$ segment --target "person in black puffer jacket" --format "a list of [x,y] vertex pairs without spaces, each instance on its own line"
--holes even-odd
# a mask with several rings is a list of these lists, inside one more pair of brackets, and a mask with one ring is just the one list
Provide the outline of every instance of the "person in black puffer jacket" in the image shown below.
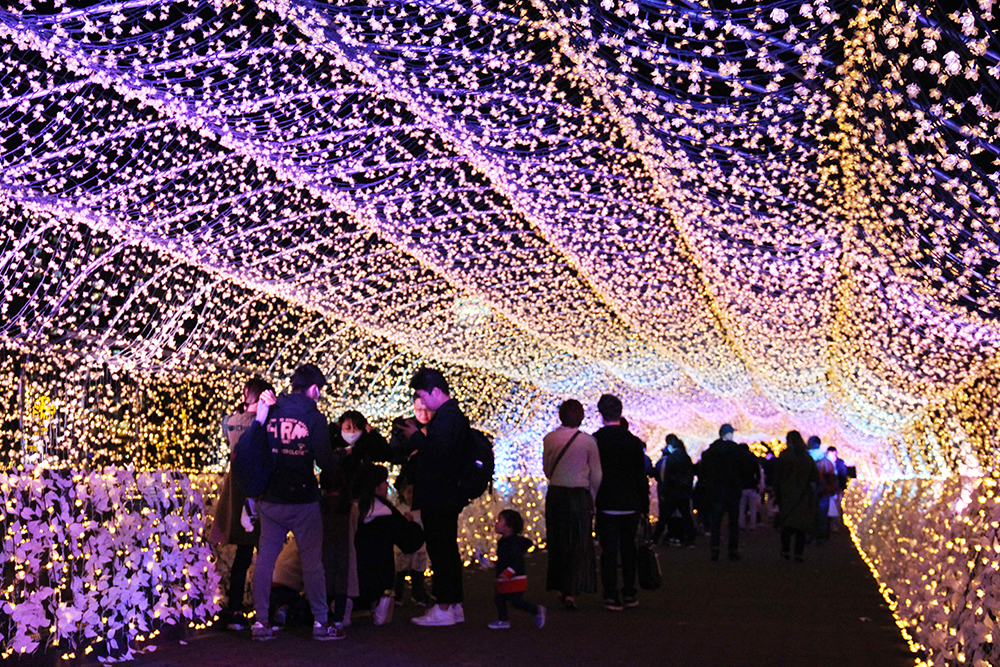
[[702,455],[698,469],[699,483],[704,489],[704,502],[708,507],[711,535],[711,561],[719,560],[721,540],[721,527],[723,515],[728,515],[728,554],[730,560],[740,560],[738,519],[740,500],[746,479],[758,465],[752,454],[733,441],[734,428],[729,424],[724,424],[720,429],[720,437],[710,445]]

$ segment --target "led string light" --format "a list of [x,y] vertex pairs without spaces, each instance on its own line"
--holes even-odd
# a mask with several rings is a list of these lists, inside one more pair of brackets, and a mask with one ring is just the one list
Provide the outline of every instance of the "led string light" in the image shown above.
[[[236,3],[166,2],[88,7],[22,6],[0,13],[0,133],[3,295],[0,304],[3,462],[5,466],[122,464],[196,471],[220,465],[225,449],[216,427],[244,378],[256,372],[279,380],[307,359],[330,369],[334,390],[321,404],[328,415],[359,406],[381,428],[408,409],[407,375],[421,362],[442,365],[475,421],[496,434],[503,474],[537,476],[539,438],[554,425],[553,406],[570,395],[591,405],[602,390],[616,391],[653,453],[676,431],[697,455],[725,420],[754,442],[783,436],[790,429],[820,434],[871,478],[993,474],[996,469],[998,185],[998,61],[991,35],[992,1],[961,2],[947,9],[913,2],[680,4],[535,0],[530,3]],[[472,521],[471,538],[488,534],[486,509]],[[969,618],[955,617],[967,644]]]
[[988,667],[999,659],[995,642],[997,601],[996,588],[1000,574],[1000,551],[997,546],[1000,521],[995,478],[960,478],[853,484],[844,497],[844,516],[859,551],[872,571],[911,649],[920,656],[917,665],[960,664]]

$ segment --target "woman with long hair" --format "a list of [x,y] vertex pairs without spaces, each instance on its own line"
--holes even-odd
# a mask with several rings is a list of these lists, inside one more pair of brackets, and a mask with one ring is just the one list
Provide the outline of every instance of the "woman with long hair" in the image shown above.
[[358,510],[358,523],[355,538],[359,591],[359,604],[372,606],[375,625],[384,625],[390,623],[394,604],[393,593],[395,578],[395,559],[393,545],[397,546],[405,553],[414,553],[423,543],[423,531],[417,523],[407,520],[388,500],[388,471],[385,466],[365,464],[356,471],[353,487],[355,500]]
[[786,560],[790,559],[791,542],[794,536],[794,560],[802,563],[806,534],[816,526],[816,486],[819,480],[818,470],[815,462],[810,455],[805,442],[798,431],[789,431],[786,440],[787,447],[778,457],[774,472],[776,499],[779,507],[778,522],[781,533],[781,556]]

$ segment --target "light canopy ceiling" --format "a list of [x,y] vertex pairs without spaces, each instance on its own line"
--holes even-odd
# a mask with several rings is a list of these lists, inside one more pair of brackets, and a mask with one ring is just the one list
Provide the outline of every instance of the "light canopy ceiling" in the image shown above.
[[376,399],[388,371],[422,360],[451,364],[504,393],[481,398],[514,459],[549,426],[555,401],[617,391],[642,432],[657,441],[669,430],[703,446],[727,420],[746,438],[775,437],[794,427],[839,445],[869,473],[887,475],[982,471],[992,466],[1000,325],[998,184],[1000,71],[993,0],[962,2],[558,2],[216,2],[17,3],[0,14],[0,201],[5,237],[0,243],[4,345],[86,357],[130,369],[184,373],[207,366],[273,373],[308,358],[333,369],[349,354],[360,362],[343,378],[358,385],[343,401],[386,414],[405,402],[405,378],[393,377],[394,404]]

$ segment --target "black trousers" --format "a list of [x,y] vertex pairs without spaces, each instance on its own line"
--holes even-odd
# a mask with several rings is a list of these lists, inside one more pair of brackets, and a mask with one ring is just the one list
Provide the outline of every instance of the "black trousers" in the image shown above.
[[622,581],[621,594],[626,597],[633,597],[638,593],[635,586],[636,576],[637,550],[636,537],[640,516],[639,512],[621,515],[616,515],[597,512],[596,529],[601,548],[600,565],[602,584],[605,599],[616,599],[618,594],[618,559],[621,555]]
[[788,554],[790,549],[793,534],[795,538],[794,554],[800,557],[803,553],[805,542],[806,534],[804,530],[785,527],[781,531],[781,550],[783,554]]
[[227,593],[228,601],[228,609],[230,613],[244,613],[244,599],[247,573],[253,558],[255,547],[251,545],[237,545],[236,552],[230,572],[230,581]]
[[738,520],[739,512],[740,496],[738,495],[732,498],[716,499],[711,502],[710,528],[711,532],[710,544],[712,552],[719,552],[721,540],[721,527],[723,515],[728,515],[728,553],[734,554],[739,552],[739,524]]
[[519,609],[527,612],[533,615],[537,615],[539,610],[538,606],[525,600],[522,593],[497,593],[495,599],[498,615],[498,620],[507,621],[508,617],[507,603],[509,602],[515,609]]
[[424,527],[425,542],[433,571],[432,583],[434,595],[438,604],[454,604],[463,602],[462,565],[457,539],[459,510],[425,508],[420,512]]

